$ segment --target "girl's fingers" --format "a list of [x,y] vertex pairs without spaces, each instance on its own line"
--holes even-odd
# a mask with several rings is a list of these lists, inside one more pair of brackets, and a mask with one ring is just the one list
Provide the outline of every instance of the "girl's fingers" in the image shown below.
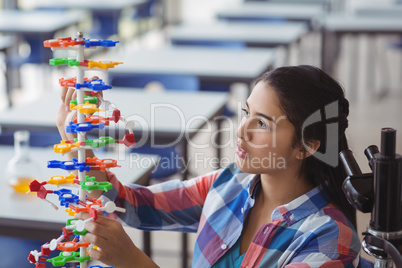
[[66,105],[66,110],[69,111],[70,111],[70,100],[72,100],[72,97],[75,92],[75,90],[71,88],[69,88],[66,94],[64,101],[65,107]]
[[77,98],[77,94],[76,90],[73,90],[73,93],[71,97],[71,100],[73,100]]
[[85,220],[89,218],[89,213],[85,212],[80,212],[75,214],[75,218],[82,220]]
[[[113,235],[108,229],[96,222],[93,221],[91,222],[86,223],[85,228],[91,234],[89,239],[96,240],[96,243],[93,243],[94,244],[97,246],[102,246],[102,244],[98,244],[103,242],[101,241],[106,241],[108,240],[108,236]],[[90,242],[92,243],[92,241],[87,241]]]
[[61,99],[64,103],[65,99],[68,89],[67,87],[62,87],[60,93],[60,94]]
[[103,263],[107,264],[116,263],[116,261],[113,261],[113,260],[110,255],[107,251],[102,250],[102,248],[98,247],[99,248],[94,248],[89,251],[89,255],[91,258],[92,259],[97,260]]
[[69,104],[69,102],[72,98],[73,93],[74,95],[75,90],[72,88],[68,88],[68,89],[65,95],[64,102],[66,103],[68,102]]
[[106,217],[104,215],[100,214],[98,214],[96,222],[97,223],[102,226],[113,226],[113,225],[116,221]]
[[[77,96],[77,94],[76,89],[73,88],[63,87],[62,86],[60,95],[63,102],[65,103],[66,107],[69,107],[70,103],[70,101],[75,99]],[[84,91],[84,95],[86,96],[90,96],[92,92],[88,91]],[[91,77],[91,81],[95,79],[100,79],[96,76]],[[102,92],[98,92],[99,95],[103,96]]]
[[104,238],[100,236],[92,234],[93,233],[87,233],[86,235],[85,233],[84,239],[85,241],[90,243],[93,244],[93,245],[101,248],[107,246],[107,240]]
[[88,232],[84,237],[84,241],[88,242],[95,246],[94,248],[89,251],[89,256],[93,259],[95,259],[109,265],[112,265],[116,267],[132,267],[127,265],[133,258],[133,254],[139,256],[140,250],[135,246],[130,238],[124,230],[120,223],[112,219],[99,215],[96,221],[87,222],[85,228]]
[[92,249],[89,251],[89,255],[91,258],[92,259],[96,260],[101,261],[102,256],[101,249]]
[[[61,94],[60,92],[61,98],[64,102],[66,99],[67,92],[71,91],[75,92],[76,90],[73,88],[65,87],[61,87]],[[99,77],[95,76],[94,75],[91,79],[92,82],[95,79],[99,79]],[[69,93],[71,97],[71,95],[73,93]],[[89,94],[91,93],[89,92],[88,92]]]

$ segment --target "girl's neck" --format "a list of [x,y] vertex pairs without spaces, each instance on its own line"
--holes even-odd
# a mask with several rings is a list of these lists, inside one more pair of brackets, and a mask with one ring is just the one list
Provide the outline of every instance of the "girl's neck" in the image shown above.
[[274,208],[288,203],[300,196],[306,193],[315,187],[314,185],[308,181],[306,177],[301,177],[295,172],[280,172],[277,174],[261,174],[261,184],[260,199],[266,207]]

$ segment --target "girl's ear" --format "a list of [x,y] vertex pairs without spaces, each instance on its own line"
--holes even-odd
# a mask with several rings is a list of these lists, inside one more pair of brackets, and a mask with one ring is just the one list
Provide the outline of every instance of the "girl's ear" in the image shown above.
[[296,156],[297,159],[302,160],[312,155],[317,151],[320,146],[320,141],[318,140],[307,140],[309,141],[304,141],[299,144],[298,147],[298,152]]

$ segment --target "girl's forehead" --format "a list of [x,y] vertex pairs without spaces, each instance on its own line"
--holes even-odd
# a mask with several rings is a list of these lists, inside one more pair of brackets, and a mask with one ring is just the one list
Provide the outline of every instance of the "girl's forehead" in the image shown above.
[[255,109],[259,112],[269,113],[272,116],[280,116],[284,115],[283,111],[282,111],[279,99],[275,90],[267,83],[261,81],[256,84],[247,100],[247,103],[250,109]]

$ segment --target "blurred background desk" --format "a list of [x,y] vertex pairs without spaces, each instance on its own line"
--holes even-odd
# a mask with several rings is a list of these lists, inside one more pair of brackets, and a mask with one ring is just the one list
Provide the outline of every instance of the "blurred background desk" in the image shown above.
[[[41,64],[46,63],[53,57],[53,52],[49,49],[43,49],[43,41],[54,38],[56,33],[69,27],[76,25],[84,19],[85,13],[79,11],[69,12],[34,11],[6,10],[0,10],[0,33],[12,35],[17,38],[17,45],[15,46],[14,53],[10,53],[7,58],[8,73],[7,94],[11,94],[11,89],[19,86],[20,82],[19,69],[22,64],[29,63]],[[28,43],[30,49],[29,56],[25,57],[20,56],[18,52],[18,45],[23,42]]]
[[309,31],[304,23],[292,23],[270,24],[265,24],[245,22],[240,23],[236,22],[231,23],[215,22],[214,23],[204,24],[191,24],[189,23],[176,26],[168,30],[168,35],[173,45],[209,44],[207,42],[222,42],[243,44],[243,47],[270,47],[283,46],[287,47],[300,41],[300,39]]
[[398,34],[402,33],[402,17],[381,17],[346,15],[329,15],[324,21],[323,30],[324,28],[323,44],[322,67],[327,71],[332,71],[333,69],[334,61],[337,55],[334,51],[338,52],[337,47],[333,47],[332,45],[338,46],[339,41],[344,35],[351,34],[355,35],[362,34],[372,35],[385,34]]
[[401,17],[402,15],[402,6],[401,4],[393,3],[387,3],[369,2],[361,5],[356,6],[353,13],[357,16],[378,17]]
[[55,33],[72,25],[77,24],[82,20],[85,15],[85,13],[77,11],[62,12],[42,11],[31,11],[9,10],[0,10],[0,32],[12,34],[20,34],[24,36],[39,35],[37,38],[41,37],[44,38],[52,38]]
[[317,28],[322,17],[325,13],[323,8],[321,6],[309,5],[297,5],[275,4],[258,2],[246,2],[236,6],[230,6],[216,12],[217,18],[232,21],[244,21],[267,22],[276,22],[278,23],[286,21],[301,22],[307,23],[311,29]]
[[119,79],[126,77],[132,74],[183,74],[195,76],[199,78],[201,86],[201,90],[203,90],[203,84],[211,83],[229,85],[237,82],[249,84],[259,76],[274,66],[274,50],[270,49],[254,48],[250,48],[243,50],[230,50],[218,48],[184,47],[177,48],[169,47],[163,48],[148,50],[138,50],[133,52],[116,54],[110,55],[109,57],[125,63],[118,68],[112,69],[109,73],[110,81],[112,85],[119,86]]
[[275,48],[277,53],[280,53],[280,49],[285,50],[284,62],[288,63],[292,46],[297,49],[298,54],[302,54],[301,39],[307,35],[308,29],[305,23],[297,22],[272,23],[272,24],[265,23],[245,22],[224,22],[220,21],[206,24],[185,23],[168,29],[168,36],[173,46],[196,46],[200,47],[204,46],[225,48],[230,49],[242,49],[250,47]]
[[[216,18],[229,22],[251,22],[264,24],[281,27],[280,25],[291,22],[295,22],[304,23],[307,28],[307,32],[303,34],[305,37],[306,44],[298,44],[297,49],[297,64],[309,62],[315,62],[319,61],[320,53],[320,30],[322,18],[327,14],[323,5],[315,5],[299,3],[285,4],[268,1],[248,1],[240,4],[229,6],[216,12]],[[289,48],[285,53],[284,58],[279,65],[286,65],[293,64],[288,61],[291,57],[291,51]],[[264,30],[259,33],[264,36]]]
[[55,1],[40,2],[35,8],[42,9],[66,10],[68,9],[89,11],[92,15],[92,27],[90,34],[96,38],[106,38],[113,35],[117,35],[119,32],[119,20],[123,11],[123,10],[131,8],[140,9],[147,5],[149,1],[145,0],[115,0],[111,1],[107,0],[59,0]]
[[311,5],[320,6],[324,8],[324,10],[329,11],[335,11],[339,10],[342,6],[341,5],[344,0],[294,0],[246,0],[246,2],[261,2],[274,3],[281,4],[296,5],[294,4],[303,5],[307,5],[307,6]]
[[[358,72],[359,66],[357,65],[359,61],[358,44],[356,43],[359,35],[365,35],[369,37],[375,37],[379,35],[399,34],[402,33],[402,17],[395,17],[389,16],[385,17],[381,16],[377,17],[367,16],[358,16],[351,14],[353,15],[330,15],[324,20],[322,42],[322,48],[321,65],[323,69],[331,74],[334,74],[334,68],[340,53],[342,38],[347,35],[355,38],[351,40],[355,42],[351,47],[351,58],[350,60],[351,68],[350,96],[351,100],[355,100],[357,96],[357,80],[360,72]],[[367,64],[368,69],[375,65],[374,61],[375,57],[375,51],[373,48],[369,48],[367,57],[371,59],[371,63]],[[367,75],[367,79],[372,79],[375,75],[371,73]],[[370,46],[374,45],[375,41],[373,39],[367,43]],[[387,77],[387,69],[378,70],[380,71],[384,71],[383,76]],[[372,87],[372,83],[368,82],[368,87]],[[381,61],[383,59],[377,59]]]
[[[138,146],[152,142],[160,145],[172,143],[182,145],[184,159],[188,159],[187,152],[187,145],[189,140],[195,136],[202,127],[209,121],[214,121],[215,117],[219,116],[228,99],[227,93],[211,92],[149,92],[142,90],[130,88],[120,89],[115,88],[105,93],[104,98],[112,103],[119,109],[126,119],[135,121],[134,133],[136,138],[136,142]],[[56,122],[56,112],[58,108],[60,96],[58,92],[53,92],[27,105],[12,108],[5,112],[0,114],[0,128],[4,131],[11,131],[23,129],[34,131],[57,131]],[[103,133],[117,139],[122,138],[125,132],[124,125],[120,124],[112,124]],[[183,179],[187,179],[188,171],[182,173]]]
[[[15,192],[14,189],[7,185],[6,180],[0,179],[0,193],[2,205],[0,211],[0,235],[19,237],[28,239],[43,240],[49,240],[59,237],[62,229],[65,225],[67,219],[71,218],[65,213],[63,208],[55,210],[46,202],[37,197],[35,192],[26,195]],[[147,156],[143,155],[138,157],[148,161],[138,161],[141,163],[149,163],[149,165],[143,166],[130,163],[128,159],[125,161],[117,161],[121,167],[112,169],[121,182],[128,183],[147,184],[152,170],[156,165],[159,157],[151,155]],[[54,153],[52,149],[48,148],[31,148],[30,153],[31,158],[40,168],[41,174],[40,181],[48,180],[51,176],[60,175],[68,175],[68,171],[63,171],[46,168],[48,160],[67,160],[59,154]],[[4,171],[9,160],[14,154],[14,150],[13,146],[0,146],[0,171]],[[102,159],[107,158],[117,159],[115,153],[98,153],[97,156]],[[57,198],[53,195],[48,195],[49,200],[59,205]]]

